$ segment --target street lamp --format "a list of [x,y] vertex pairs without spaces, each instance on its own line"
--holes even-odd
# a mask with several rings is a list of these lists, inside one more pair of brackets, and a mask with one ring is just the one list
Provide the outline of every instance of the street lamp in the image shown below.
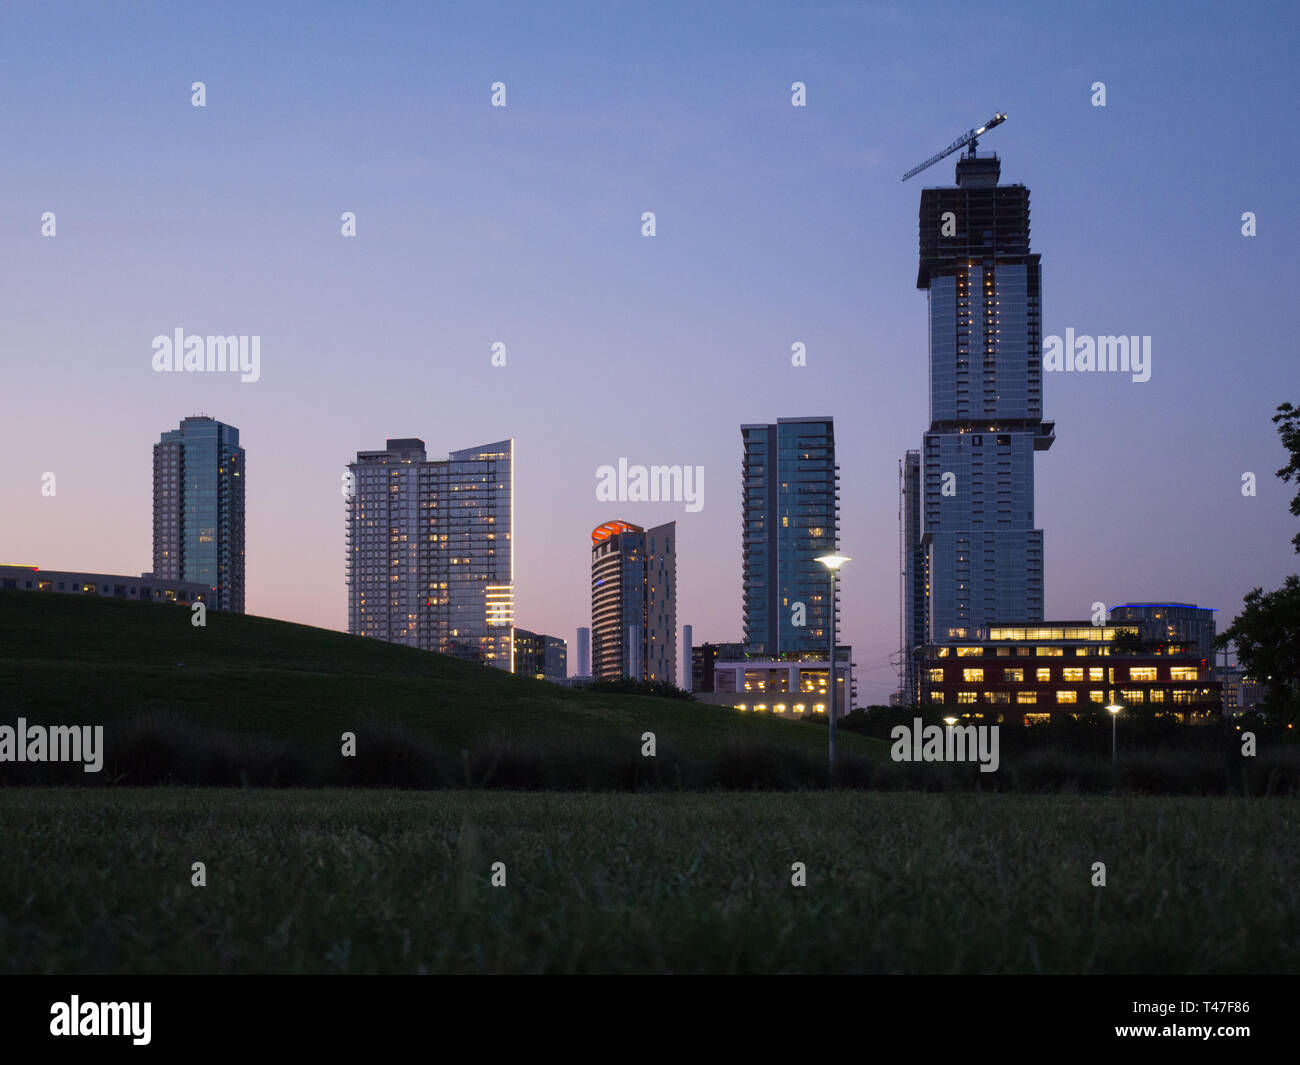
[[950,727],[956,724],[958,720],[958,718],[954,716],[945,716],[943,719],[945,723]]
[[836,676],[836,623],[835,592],[837,571],[844,564],[852,559],[832,552],[815,560],[825,566],[829,572],[830,584],[830,647],[829,666],[830,708],[828,756],[829,760],[829,774],[833,778],[835,756],[836,700],[837,693]]
[[1116,727],[1117,717],[1123,706],[1113,701],[1105,707],[1112,717],[1112,762],[1113,766],[1117,764],[1116,745]]

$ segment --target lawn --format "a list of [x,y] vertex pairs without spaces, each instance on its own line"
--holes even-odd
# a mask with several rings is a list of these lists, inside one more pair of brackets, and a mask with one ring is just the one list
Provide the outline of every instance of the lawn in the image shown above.
[[[1300,971],[1300,808],[1293,799],[848,792],[596,794],[148,788],[36,789],[0,789],[0,970],[11,973],[382,972],[783,972],[1259,973]],[[191,886],[193,862],[206,865],[206,887]],[[1107,886],[1092,886],[1095,862],[1105,862]],[[791,885],[795,862],[806,866],[806,887]],[[496,862],[504,863],[505,886],[492,886]]]
[[[26,591],[0,591],[0,724],[23,716],[33,722],[106,725],[106,745],[112,750],[114,726],[142,720],[180,721],[195,732],[296,743],[308,758],[338,757],[340,734],[369,727],[404,730],[450,752],[487,743],[542,747],[559,743],[639,757],[643,731],[655,731],[658,746],[689,761],[709,761],[735,741],[778,745],[797,757],[825,760],[826,731],[813,725],[682,700],[596,693],[573,689],[422,651],[332,631],[259,617],[208,612],[206,627],[193,627],[188,608]],[[848,754],[887,758],[887,743],[846,734],[840,746]]]

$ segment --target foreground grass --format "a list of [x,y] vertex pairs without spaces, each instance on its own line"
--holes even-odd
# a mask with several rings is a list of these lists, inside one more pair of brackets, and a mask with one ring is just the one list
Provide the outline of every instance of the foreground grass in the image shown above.
[[[0,971],[19,973],[360,972],[1294,972],[1300,970],[1300,809],[1292,799],[1264,799],[852,793],[588,795],[446,792],[124,789],[0,789]],[[206,862],[207,887],[191,887],[191,864]],[[1108,887],[1091,886],[1091,866],[1105,861]],[[793,862],[806,863],[807,887],[791,886]],[[507,886],[490,885],[492,863],[505,862]]]

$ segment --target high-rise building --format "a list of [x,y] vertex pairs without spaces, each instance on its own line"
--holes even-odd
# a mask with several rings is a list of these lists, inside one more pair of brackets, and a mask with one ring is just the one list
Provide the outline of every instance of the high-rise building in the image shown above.
[[680,660],[682,677],[680,681],[675,681],[681,689],[689,692],[692,687],[693,645],[693,630],[691,625],[682,625],[682,644]]
[[922,500],[920,451],[908,450],[901,465],[900,503],[901,587],[902,646],[901,651],[899,705],[916,705],[918,691],[917,682],[918,652],[928,641],[927,624],[928,620],[927,599],[928,578],[926,552],[922,544]]
[[838,475],[832,418],[787,418],[772,424],[741,425],[744,450],[742,469],[743,517],[743,606],[744,640],[748,653],[772,657],[787,653],[825,652],[829,641],[830,608],[828,571],[815,559],[838,548]]
[[422,439],[390,438],[384,450],[359,452],[349,467],[351,477],[347,519],[349,632],[481,662],[510,672],[513,668],[512,440],[506,440],[451,453],[447,460],[428,460]]
[[625,521],[609,521],[597,527],[592,534],[592,674],[598,681],[623,677],[677,683],[675,594],[676,590],[675,521],[646,530]]
[[185,418],[176,429],[163,432],[159,442],[153,446],[153,575],[160,580],[181,580],[205,585],[212,590],[207,603],[214,609],[242,613],[245,607],[245,451],[239,445],[239,430],[205,415]]
[[1029,190],[1022,185],[999,185],[1000,165],[996,155],[977,157],[970,151],[956,163],[956,186],[923,189],[919,213],[919,264],[917,287],[928,292],[930,423],[922,448],[923,493],[922,540],[929,580],[928,639],[939,643],[993,623],[1042,621],[1044,606],[1043,532],[1034,526],[1034,457],[1054,442],[1054,425],[1042,419],[1040,257],[1029,250]]
[[577,671],[576,676],[589,678],[591,674],[591,631],[589,627],[578,627],[577,632]]

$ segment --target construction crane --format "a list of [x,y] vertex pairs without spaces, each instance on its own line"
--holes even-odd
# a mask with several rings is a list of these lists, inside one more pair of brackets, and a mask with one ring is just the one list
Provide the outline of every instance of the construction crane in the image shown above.
[[1005,113],[996,113],[993,118],[981,126],[970,130],[953,142],[950,146],[904,174],[902,180],[905,181],[969,143],[971,156],[975,155],[977,144],[977,138],[989,130],[1004,122],[1007,117]]

